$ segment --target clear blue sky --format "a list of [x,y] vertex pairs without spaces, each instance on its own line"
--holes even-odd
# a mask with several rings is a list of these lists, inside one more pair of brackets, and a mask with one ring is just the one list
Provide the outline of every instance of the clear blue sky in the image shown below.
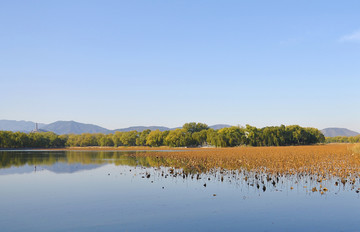
[[346,127],[360,132],[360,1],[209,1],[147,1],[35,1],[2,0],[0,4],[0,119],[28,120],[47,123],[59,120],[70,120],[101,125],[110,129],[139,125],[181,126],[185,122],[198,121],[210,124],[225,123],[235,125],[249,124],[260,127],[271,125],[296,124],[320,128],[331,127]]

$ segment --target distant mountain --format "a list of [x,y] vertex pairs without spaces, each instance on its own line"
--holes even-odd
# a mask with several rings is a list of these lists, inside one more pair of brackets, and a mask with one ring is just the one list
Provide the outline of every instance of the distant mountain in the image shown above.
[[[111,130],[92,124],[86,124],[78,122],[72,121],[58,121],[48,124],[38,123],[39,131],[44,132],[50,131],[60,135],[63,134],[71,134],[94,133],[105,133],[103,134],[115,133],[116,131],[125,132],[132,131],[137,130],[135,131],[141,132],[148,129],[152,130],[158,130],[162,131],[169,130],[173,130],[181,128],[181,127],[170,128],[162,126],[136,126]],[[0,120],[0,130],[18,131],[25,132],[32,132],[35,128],[35,123],[30,121],[3,120]],[[217,124],[208,127],[216,130],[221,129],[227,127],[231,127],[231,125],[225,124]]]
[[[131,127],[119,129],[113,130],[114,132],[117,131],[126,132],[135,130],[139,132],[141,132],[145,130],[150,129],[151,131],[156,130],[164,131],[169,130],[181,129],[183,127],[167,128],[169,127],[157,126],[133,126],[135,127]],[[223,124],[215,124],[217,125],[210,126],[208,127],[216,130],[218,129],[221,129],[227,127],[231,127],[231,125]]]
[[49,124],[48,124],[40,128],[47,131],[51,131],[55,133],[60,135],[63,134],[72,134],[93,133],[102,133],[106,134],[111,133],[111,131],[105,128],[96,125],[90,124],[86,124],[73,121],[56,121],[56,122]]
[[215,130],[221,129],[224,128],[231,127],[231,125],[223,124],[218,124],[214,125],[208,127],[211,128]]
[[328,137],[345,136],[355,136],[359,135],[359,133],[345,128],[326,128],[320,131],[326,136],[324,137]]
[[[26,121],[8,120],[0,120],[0,130],[7,131],[11,131],[15,132],[16,131],[25,132],[29,132],[35,129],[35,122],[30,121]],[[44,126],[46,125],[42,123],[38,123],[39,128]]]
[[147,126],[149,127],[143,126],[133,126],[135,127],[131,127],[119,129],[113,130],[112,132],[118,131],[123,132],[133,131],[135,130],[139,132],[141,132],[145,130],[149,129],[153,131],[154,130],[158,130],[162,131],[171,130],[171,129],[167,127],[157,126]]

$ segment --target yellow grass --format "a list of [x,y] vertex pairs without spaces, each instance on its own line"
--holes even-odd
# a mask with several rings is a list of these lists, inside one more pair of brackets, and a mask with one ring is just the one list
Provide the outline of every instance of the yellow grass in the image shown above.
[[153,148],[147,147],[84,147],[68,148],[64,150],[86,150],[84,151],[96,150],[102,151],[111,150],[172,150],[168,152],[155,151],[148,153],[138,153],[128,155],[140,159],[148,165],[155,166],[163,166],[181,169],[185,172],[194,173],[199,173],[213,171],[214,169],[248,171],[276,175],[317,175],[320,183],[322,180],[333,176],[345,179],[358,178],[360,174],[360,144],[353,145],[341,144],[334,144],[332,145],[300,146],[274,147],[247,147],[225,148],[194,148],[190,149],[182,148],[157,147]]
[[350,147],[350,149],[351,151],[357,154],[360,154],[360,144],[356,144]]
[[184,151],[140,153],[135,156],[147,156],[154,166],[158,165],[169,166],[186,170],[193,172],[207,172],[217,168],[228,170],[243,170],[255,172],[282,175],[292,174],[303,175],[317,175],[320,179],[335,176],[343,178],[357,178],[360,174],[360,156],[348,149],[348,145],[340,144],[335,145],[303,146],[279,147],[249,147],[227,148],[197,149],[186,150]]
[[[359,145],[334,144],[332,145],[300,146],[276,147],[247,147],[225,148],[198,148],[188,149],[182,148],[164,152],[155,150],[171,150],[167,147],[156,148],[140,147],[103,148],[99,147],[82,148],[69,148],[66,154],[67,162],[82,163],[105,162],[112,162],[116,165],[123,165],[147,167],[156,167],[155,170],[161,172],[161,176],[169,176],[196,179],[205,178],[209,180],[214,178],[220,181],[244,181],[249,185],[264,191],[269,187],[276,187],[284,181],[290,179],[288,189],[293,190],[295,186],[302,184],[302,188],[312,192],[323,194],[331,190],[331,186],[338,188],[348,186],[360,194],[360,160]],[[150,152],[109,152],[109,150],[153,150]],[[77,152],[77,150],[99,150],[96,160],[90,152]]]

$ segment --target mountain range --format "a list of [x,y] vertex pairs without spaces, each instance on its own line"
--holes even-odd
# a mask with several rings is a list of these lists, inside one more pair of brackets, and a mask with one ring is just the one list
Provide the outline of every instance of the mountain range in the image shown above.
[[[111,130],[92,124],[88,124],[71,121],[58,121],[48,124],[38,123],[38,126],[41,131],[49,131],[53,132],[57,134],[70,134],[93,133],[102,133],[109,134],[118,131],[124,132],[131,131],[135,130],[139,132],[146,130],[146,129],[163,131],[168,130],[173,130],[182,127],[171,128],[160,126],[137,126]],[[35,129],[35,122],[27,121],[5,120],[0,120],[0,130],[17,131],[25,132],[29,132]],[[359,135],[359,133],[345,128],[326,128],[321,130],[325,137],[346,136],[354,136]],[[215,129],[219,129],[232,126],[227,124],[217,124],[208,127]]]
[[[35,123],[30,121],[26,121],[22,120],[23,121],[9,120],[0,120],[0,130],[9,131],[16,131],[25,132],[29,132],[35,129]],[[38,123],[39,129],[47,124]]]
[[321,130],[325,137],[329,137],[344,136],[355,136],[359,135],[359,133],[345,128],[326,128],[322,130]]
[[[169,130],[174,130],[182,127],[171,128],[160,126],[137,126],[111,130],[92,124],[88,124],[72,121],[58,121],[48,124],[38,123],[38,126],[41,131],[50,131],[60,135],[63,134],[70,134],[93,133],[101,133],[108,134],[113,133],[117,131],[124,132],[136,130],[136,131],[141,132],[148,129],[153,130],[158,130],[162,131]],[[16,131],[27,132],[32,132],[35,128],[35,122],[27,121],[4,120],[0,120],[0,130]],[[225,124],[217,124],[208,127],[215,129],[219,129],[232,126]]]

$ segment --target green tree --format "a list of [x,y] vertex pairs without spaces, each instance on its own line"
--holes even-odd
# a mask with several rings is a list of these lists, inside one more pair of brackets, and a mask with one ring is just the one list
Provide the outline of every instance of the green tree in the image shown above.
[[202,130],[198,132],[194,132],[192,135],[192,140],[194,143],[193,145],[197,146],[202,145],[206,145],[207,137],[207,130]]
[[136,140],[136,145],[141,146],[145,146],[147,142],[147,139],[151,131],[152,130],[148,129],[146,130],[145,130],[140,133],[139,134],[138,138]]
[[183,125],[183,129],[187,132],[191,133],[200,132],[200,131],[209,129],[208,125],[201,123],[189,122],[191,123],[186,123]]
[[246,144],[246,140],[245,131],[244,129],[239,127],[233,126],[234,127],[224,128],[220,129],[217,133],[218,133],[218,145],[222,146],[223,147],[228,147],[228,146],[232,147]]
[[101,146],[114,146],[113,140],[112,139],[112,135],[110,134],[108,135],[104,135],[99,138],[98,144]]
[[260,139],[261,132],[258,128],[251,126],[247,124],[245,130],[245,135],[247,142],[248,145],[253,146],[260,146],[261,144],[261,137]]
[[136,144],[136,140],[138,137],[138,132],[136,131],[130,131],[128,132],[123,132],[120,138],[121,143],[125,146],[135,146]]
[[112,136],[113,143],[115,147],[122,146],[123,144],[121,140],[121,139],[123,132],[116,131]]
[[157,147],[162,145],[163,144],[163,140],[162,133],[160,130],[154,130],[156,131],[151,131],[147,138],[146,145],[152,146],[153,147]]
[[177,129],[169,132],[169,133],[165,139],[166,146],[167,145],[171,147],[182,147],[186,146],[191,143],[190,142],[189,140],[191,140],[191,134],[187,133],[184,129]]

